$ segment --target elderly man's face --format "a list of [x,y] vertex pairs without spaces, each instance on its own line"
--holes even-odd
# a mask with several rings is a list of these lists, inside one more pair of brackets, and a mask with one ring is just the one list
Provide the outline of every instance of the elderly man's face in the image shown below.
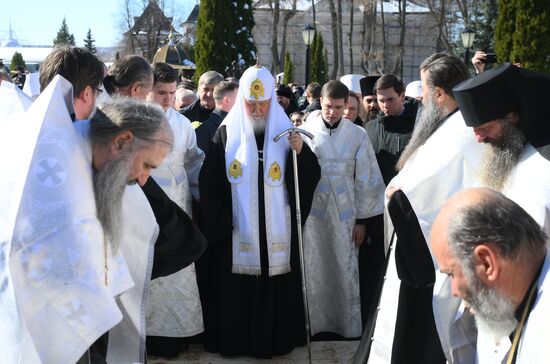
[[[502,141],[503,137],[506,137],[507,131],[505,126],[501,121],[502,119],[496,119],[483,124],[479,126],[473,128],[474,133],[478,142],[489,143],[493,145],[498,145]],[[510,112],[505,115],[503,119],[512,125],[510,126],[516,127],[519,123],[519,118],[518,114],[514,112]]]
[[244,101],[245,110],[246,114],[253,122],[264,121],[267,119],[270,104],[270,100],[260,101],[245,100]]
[[[444,211],[444,207],[434,222],[431,234],[431,244],[434,255],[439,266],[440,272],[449,276],[451,280],[451,289],[453,296],[462,298],[475,316],[476,324],[479,328],[497,338],[508,335],[517,324],[514,314],[515,308],[508,297],[499,291],[496,285],[490,286],[486,285],[481,277],[486,268],[475,252],[471,256],[461,260],[454,256],[450,249],[447,237],[448,231],[448,209]],[[472,267],[464,266],[471,263]]]
[[[140,149],[134,154],[128,176],[128,184],[138,183],[140,186],[144,186],[148,179],[151,171],[161,165],[162,162],[170,150],[169,144],[162,142],[156,142],[147,147]],[[167,139],[164,133],[157,139],[160,140],[165,140]]]
[[200,85],[197,92],[199,97],[201,106],[206,109],[209,110],[213,110],[215,107],[215,101],[213,96],[213,92],[216,85],[215,83],[211,83],[209,84],[204,84]]
[[352,96],[350,96],[347,101],[343,116],[344,117],[354,122],[357,118],[359,110],[358,111],[359,105],[359,104],[356,98]]
[[442,222],[435,222],[433,228],[431,235],[432,247],[433,252],[439,266],[439,270],[450,277],[451,281],[451,288],[453,296],[462,298],[464,299],[467,294],[467,287],[468,283],[461,266],[455,257],[453,257],[450,252],[447,239],[447,235],[445,229],[447,229],[447,224],[442,225]]

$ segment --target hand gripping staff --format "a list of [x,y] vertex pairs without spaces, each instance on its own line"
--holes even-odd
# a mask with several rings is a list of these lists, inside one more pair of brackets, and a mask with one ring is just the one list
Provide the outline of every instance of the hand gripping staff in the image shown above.
[[[302,283],[302,289],[305,314],[305,325],[307,342],[308,358],[310,364],[312,363],[311,357],[310,326],[308,302],[304,261],[303,239],[302,232],[300,200],[298,175],[297,156],[296,150],[292,149],[293,167],[295,191],[296,209],[296,216],[298,237],[298,241],[300,264]],[[284,136],[284,135],[292,133],[300,133],[312,139],[315,137],[312,134],[304,130],[297,128],[290,128],[273,137],[273,141],[276,142]]]

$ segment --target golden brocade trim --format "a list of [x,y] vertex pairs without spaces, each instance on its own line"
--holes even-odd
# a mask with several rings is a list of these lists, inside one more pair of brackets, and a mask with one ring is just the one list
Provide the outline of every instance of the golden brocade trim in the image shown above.
[[250,96],[256,99],[257,100],[265,95],[265,89],[263,84],[261,80],[257,78],[251,83],[250,90]]
[[236,179],[240,176],[242,176],[242,167],[240,162],[236,159],[232,162],[231,163],[229,169],[229,175],[234,178]]
[[273,180],[271,181],[280,180],[281,178],[281,169],[278,163],[277,162],[273,162],[270,167],[268,175]]

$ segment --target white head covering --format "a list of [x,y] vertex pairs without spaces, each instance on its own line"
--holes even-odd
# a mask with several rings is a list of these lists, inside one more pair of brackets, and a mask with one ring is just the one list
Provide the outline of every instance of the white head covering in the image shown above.
[[413,81],[406,86],[405,95],[411,97],[415,98],[423,96],[422,95],[422,86],[421,81],[417,80],[418,81]]
[[277,142],[273,141],[274,136],[293,126],[275,96],[275,80],[266,67],[254,66],[245,71],[242,76],[235,104],[222,123],[226,126],[227,138],[225,150],[226,174],[232,190],[233,206],[233,273],[259,275],[261,271],[259,247],[258,178],[259,158],[252,122],[246,115],[244,100],[257,101],[270,101],[266,124],[263,149],[263,175],[267,241],[268,245],[269,275],[283,274],[290,271],[290,211],[284,182],[286,162],[290,146],[287,138],[282,138]]
[[341,76],[340,81],[341,82],[349,89],[349,91],[354,93],[361,94],[361,91],[360,80],[366,76],[359,74],[346,74],[348,75]]
[[23,88],[23,92],[33,99],[35,99],[40,93],[39,73],[37,72],[33,72],[35,73],[27,74],[26,77],[25,82]]
[[[273,142],[273,137],[285,130],[292,127],[292,124],[275,97],[275,84],[273,76],[264,66],[252,66],[244,72],[239,82],[239,88],[234,106],[224,120],[222,125],[227,125],[226,163],[228,167],[236,160],[246,163],[248,153],[252,152],[256,158],[256,150],[248,151],[247,145],[252,148],[256,146],[252,123],[246,115],[244,99],[252,101],[264,101],[271,100],[266,121],[266,130],[264,140],[264,182],[273,185],[280,185],[284,180],[284,165],[289,147],[288,139],[283,138],[276,143]],[[269,176],[270,167],[276,160],[281,168],[281,179],[274,179]],[[227,169],[227,175],[230,182],[237,179],[230,174],[231,170]],[[245,163],[242,167],[243,177],[248,170]]]

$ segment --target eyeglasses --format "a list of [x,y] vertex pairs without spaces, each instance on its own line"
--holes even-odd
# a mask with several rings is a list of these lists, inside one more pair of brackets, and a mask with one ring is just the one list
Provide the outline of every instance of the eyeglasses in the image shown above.
[[103,91],[103,89],[96,87],[92,87],[96,92],[97,90],[97,96],[101,95]]

